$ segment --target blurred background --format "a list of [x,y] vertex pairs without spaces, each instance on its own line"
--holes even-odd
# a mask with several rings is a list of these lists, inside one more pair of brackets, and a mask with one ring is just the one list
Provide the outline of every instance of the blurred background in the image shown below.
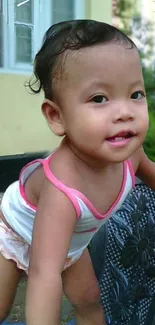
[[30,151],[39,151],[53,148],[58,144],[59,140],[51,134],[42,116],[40,109],[42,100],[42,96],[34,96],[29,94],[24,87],[24,82],[29,79],[32,73],[32,65],[34,57],[41,45],[43,36],[46,30],[53,24],[61,21],[81,18],[91,18],[108,22],[111,22],[112,12],[111,5],[111,0],[26,0],[0,0],[0,86],[1,98],[0,121],[0,128],[3,135],[0,139],[0,155],[6,155],[29,152]]
[[[52,24],[62,21],[72,19],[93,19],[106,22],[114,25],[123,31],[135,41],[139,49],[141,57],[150,116],[150,126],[144,146],[149,157],[155,161],[155,0],[24,0],[0,0],[0,110],[0,128],[1,132],[0,143],[0,154],[1,164],[0,171],[1,186],[3,175],[6,181],[11,183],[9,169],[12,171],[15,166],[16,156],[20,159],[25,153],[36,152],[53,149],[59,142],[58,138],[51,134],[41,114],[41,103],[43,99],[43,95],[32,95],[28,93],[23,84],[31,77],[33,69],[33,61],[34,57],[41,45],[42,39],[45,32]],[[10,317],[10,321],[24,321],[24,315],[25,279],[23,279],[20,284],[17,294],[15,303]],[[70,308],[64,297],[62,312],[62,319],[66,316]],[[2,169],[2,159],[6,160]],[[11,165],[5,164],[11,160]]]
[[112,3],[113,7],[112,16],[112,21],[113,25],[114,25],[122,30],[134,40],[140,52],[142,63],[144,79],[146,91],[149,110],[150,122],[150,126],[148,132],[147,137],[144,144],[144,148],[148,156],[155,162],[155,0],[113,0]]
[[28,94],[24,86],[25,81],[28,80],[32,72],[33,59],[41,44],[44,33],[50,25],[65,20],[83,18],[88,18],[111,23],[126,32],[136,43],[141,53],[142,60],[150,113],[150,128],[146,142],[145,147],[151,158],[155,158],[155,140],[153,136],[153,132],[155,128],[154,91],[155,48],[155,0],[48,0],[0,0],[0,93],[1,97],[0,120],[0,128],[3,135],[0,139],[0,156],[14,154],[52,149],[58,144],[59,140],[55,136],[51,134],[40,112],[40,108],[42,99],[42,95],[36,96]]

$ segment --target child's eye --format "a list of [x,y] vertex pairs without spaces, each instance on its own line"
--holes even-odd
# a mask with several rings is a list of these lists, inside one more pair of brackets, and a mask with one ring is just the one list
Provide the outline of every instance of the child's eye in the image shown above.
[[105,96],[101,95],[97,95],[91,98],[91,100],[92,102],[97,103],[104,103],[108,100],[107,99]]
[[139,100],[145,97],[145,93],[142,91],[138,91],[134,92],[131,96],[131,98],[135,100]]

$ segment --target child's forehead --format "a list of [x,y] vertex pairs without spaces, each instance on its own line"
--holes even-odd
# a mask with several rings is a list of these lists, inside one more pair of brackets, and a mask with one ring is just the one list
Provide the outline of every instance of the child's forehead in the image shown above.
[[71,80],[71,82],[82,82],[83,79],[94,79],[106,77],[107,81],[116,76],[124,77],[128,75],[134,78],[138,78],[138,75],[142,75],[141,65],[140,61],[139,54],[136,48],[131,48],[128,44],[110,43],[106,43],[108,44],[103,44],[92,46],[75,51],[68,52],[65,58],[64,62],[65,68],[64,70],[65,74],[65,78]]
[[75,62],[78,61],[82,62],[82,60],[86,60],[88,63],[93,59],[97,59],[109,61],[112,58],[116,60],[122,58],[120,59],[128,60],[134,57],[140,58],[137,50],[136,47],[131,48],[131,46],[127,44],[122,44],[115,42],[109,42],[111,43],[100,44],[88,47],[82,48],[74,53],[74,50],[71,54]]

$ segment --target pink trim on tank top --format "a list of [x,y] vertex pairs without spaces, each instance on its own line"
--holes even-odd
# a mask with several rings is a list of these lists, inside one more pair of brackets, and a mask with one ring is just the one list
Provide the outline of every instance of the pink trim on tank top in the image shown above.
[[28,206],[35,211],[37,210],[37,207],[35,206],[30,202],[29,201],[26,197],[24,186],[25,185],[23,185],[21,180],[22,174],[27,168],[28,167],[34,164],[34,163],[38,163],[38,162],[42,164],[43,164],[43,159],[38,159],[34,160],[26,165],[27,166],[24,166],[20,172],[19,179],[19,187],[20,193],[22,197]]
[[136,183],[135,174],[135,172],[134,172],[132,164],[130,160],[126,161],[128,162],[128,165],[130,173],[132,180],[132,187],[134,188]]
[[97,227],[93,227],[93,228],[87,230],[79,231],[74,231],[74,233],[78,234],[82,233],[86,233],[96,231],[97,229]]
[[73,189],[73,190],[76,195],[76,192],[78,196],[85,204],[92,213],[96,219],[100,220],[106,218],[110,215],[112,211],[116,206],[120,200],[124,191],[125,186],[126,182],[127,174],[127,162],[123,162],[123,178],[121,186],[121,188],[118,195],[116,199],[109,208],[104,214],[99,213],[97,210],[89,200],[87,197],[86,197],[80,192],[77,193],[77,191]]
[[[49,164],[52,158],[53,154],[52,155],[47,158],[49,159],[44,160],[43,165],[45,174],[49,181],[51,182],[59,189],[67,195],[69,199],[71,199],[75,196],[74,195],[81,199],[92,213],[96,219],[101,220],[99,219],[107,218],[108,216],[116,206],[121,198],[123,194],[126,182],[127,176],[127,171],[128,161],[123,162],[123,178],[120,191],[115,201],[114,202],[106,212],[105,214],[100,214],[97,210],[85,195],[77,190],[66,186],[58,179],[57,179],[51,171]],[[76,205],[77,207],[77,201],[75,198]]]
[[49,164],[54,153],[53,154],[48,157],[48,158],[43,160],[42,162],[44,170],[45,175],[49,181],[53,184],[62,192],[67,196],[72,203],[74,207],[76,212],[77,218],[80,218],[81,214],[81,210],[78,202],[74,195],[73,196],[72,190],[55,177],[51,170],[49,166]]
[[[21,180],[22,174],[27,167],[28,167],[34,164],[34,163],[38,163],[38,162],[43,165],[44,171],[47,178],[49,179],[49,176],[48,178],[47,173],[49,173],[49,171],[46,170],[49,169],[49,159],[53,154],[48,158],[46,159],[37,159],[27,164],[21,171],[19,177],[19,185],[20,193],[22,197],[28,206],[35,211],[37,210],[37,207],[35,206],[30,202],[28,200],[26,197],[24,186]],[[74,196],[66,186],[61,183],[61,187],[57,185],[53,180],[53,182],[50,180],[53,184],[67,196],[74,206],[77,217],[78,218],[80,218],[81,212],[80,206],[79,206],[78,202]],[[50,172],[54,178],[54,176],[50,170]],[[47,163],[48,161],[48,164]],[[48,166],[48,169],[47,167]]]
[[88,208],[92,213],[96,219],[100,219],[107,218],[108,216],[116,206],[120,200],[123,194],[126,182],[127,176],[127,165],[129,168],[130,173],[132,180],[132,185],[134,188],[135,184],[135,177],[134,172],[132,167],[132,163],[128,160],[128,161],[123,162],[123,178],[120,191],[116,199],[112,205],[110,207],[104,214],[100,214],[97,210],[85,195],[79,191],[75,189],[68,187],[64,184],[58,179],[57,179],[51,171],[49,164],[51,160],[54,153],[52,153],[48,158],[44,159],[38,159],[27,164],[21,171],[19,179],[20,194],[25,201],[27,205],[31,207],[32,209],[36,211],[37,207],[30,203],[27,199],[25,193],[24,187],[21,181],[21,176],[25,169],[33,164],[38,162],[42,164],[44,169],[45,175],[50,182],[52,183],[69,198],[72,203],[74,207],[76,212],[77,218],[79,218],[81,214],[81,210],[78,202],[75,196],[76,196],[83,201]]

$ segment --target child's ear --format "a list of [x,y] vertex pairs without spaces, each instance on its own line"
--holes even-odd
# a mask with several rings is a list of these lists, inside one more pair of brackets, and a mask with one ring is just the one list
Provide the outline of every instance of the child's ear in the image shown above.
[[42,104],[42,112],[49,126],[53,132],[54,133],[57,135],[61,136],[65,135],[64,125],[63,121],[63,117],[60,109],[58,105],[48,99],[45,99]]

